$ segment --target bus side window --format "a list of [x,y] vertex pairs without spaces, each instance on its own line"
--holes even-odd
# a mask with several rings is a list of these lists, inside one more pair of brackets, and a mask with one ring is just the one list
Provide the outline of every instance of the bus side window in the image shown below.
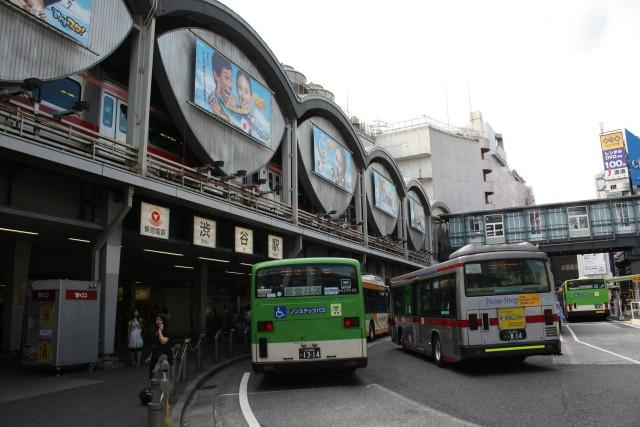
[[400,316],[404,314],[403,297],[403,289],[401,288],[399,289],[395,289],[392,291],[393,309],[393,314],[396,316]]

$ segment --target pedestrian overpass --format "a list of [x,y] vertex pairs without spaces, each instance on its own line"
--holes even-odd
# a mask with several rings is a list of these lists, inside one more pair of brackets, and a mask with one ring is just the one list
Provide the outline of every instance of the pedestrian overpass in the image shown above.
[[[539,245],[540,249],[550,255],[577,254],[631,250],[633,255],[640,254],[640,196],[630,196],[618,198],[601,199],[483,211],[440,215],[439,234],[444,237],[439,243],[438,258],[443,261],[455,250],[469,243],[484,244],[516,243],[528,241]],[[640,256],[631,256],[632,273],[640,273]]]

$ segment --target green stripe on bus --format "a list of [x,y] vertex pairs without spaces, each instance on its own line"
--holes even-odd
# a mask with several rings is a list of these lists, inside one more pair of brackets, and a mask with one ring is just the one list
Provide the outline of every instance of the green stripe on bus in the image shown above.
[[539,349],[544,349],[546,345],[533,345],[531,346],[507,347],[505,348],[493,348],[483,350],[486,352],[491,352],[512,351],[520,350]]

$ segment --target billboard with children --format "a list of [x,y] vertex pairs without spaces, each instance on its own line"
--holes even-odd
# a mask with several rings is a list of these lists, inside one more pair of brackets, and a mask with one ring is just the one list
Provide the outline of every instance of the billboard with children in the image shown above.
[[398,216],[398,200],[397,191],[395,185],[377,171],[373,170],[374,206],[379,209],[395,218]]
[[22,10],[30,14],[75,40],[84,46],[89,46],[91,29],[92,0],[42,0],[38,1],[32,0],[7,0]]
[[313,135],[314,154],[313,163],[314,161],[313,172],[314,172],[342,189],[350,193],[353,191],[352,174],[352,155],[348,150],[320,129],[313,125],[312,129]]
[[251,136],[267,147],[272,147],[271,122],[272,95],[271,91],[251,77],[234,63],[200,39],[196,39],[195,54],[194,94],[193,103],[245,133]]
[[410,220],[410,226],[415,229],[425,234],[426,229],[425,224],[425,214],[423,205],[421,204],[412,197],[408,197],[409,216]]

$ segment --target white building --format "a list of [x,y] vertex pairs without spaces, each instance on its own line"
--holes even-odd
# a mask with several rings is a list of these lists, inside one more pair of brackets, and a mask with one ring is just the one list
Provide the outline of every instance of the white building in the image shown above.
[[480,111],[471,114],[470,126],[464,127],[451,126],[426,117],[390,125],[377,124],[368,128],[361,124],[362,131],[369,130],[375,137],[375,144],[384,148],[393,156],[400,168],[404,178],[416,178],[421,182],[436,213],[440,210],[452,213],[519,206],[534,205],[533,191],[516,171],[508,167],[502,136],[494,131],[489,124],[483,121]]

